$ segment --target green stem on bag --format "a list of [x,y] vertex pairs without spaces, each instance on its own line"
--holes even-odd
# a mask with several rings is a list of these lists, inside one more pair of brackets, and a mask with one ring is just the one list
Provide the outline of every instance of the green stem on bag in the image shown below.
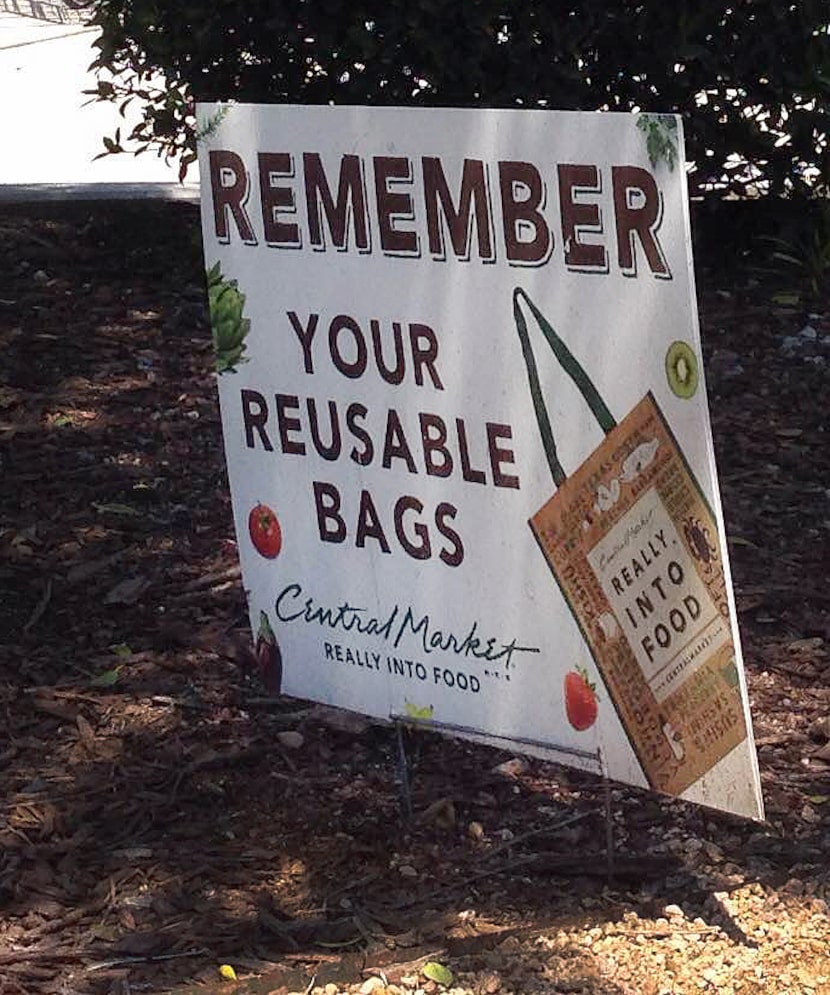
[[525,319],[519,305],[518,296],[521,292],[519,288],[514,291],[513,300],[514,315],[527,371],[531,395],[544,449],[555,484],[558,488],[565,481],[566,475],[558,457],[552,429],[541,389],[538,373]]
[[531,394],[545,452],[555,484],[558,488],[567,478],[558,456],[554,436],[542,392],[535,360],[525,318],[520,306],[520,298],[527,304],[560,365],[573,381],[588,404],[603,431],[608,435],[616,426],[616,421],[584,369],[523,289],[516,287],[513,293],[513,312],[527,370]]

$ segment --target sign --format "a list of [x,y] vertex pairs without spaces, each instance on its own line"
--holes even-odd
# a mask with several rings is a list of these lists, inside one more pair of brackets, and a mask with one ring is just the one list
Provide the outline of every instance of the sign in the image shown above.
[[264,676],[273,689],[383,718],[408,717],[443,730],[541,756],[746,816],[763,816],[702,374],[680,124],[674,117],[623,114],[204,104],[198,107],[204,241],[225,445],[242,571]]

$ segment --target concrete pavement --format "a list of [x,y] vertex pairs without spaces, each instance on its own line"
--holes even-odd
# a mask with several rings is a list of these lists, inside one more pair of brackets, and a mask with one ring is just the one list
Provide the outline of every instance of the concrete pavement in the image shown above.
[[8,12],[14,0],[0,2],[0,92],[4,94],[3,137],[0,146],[0,200],[61,199],[76,196],[184,196],[190,198],[198,196],[198,172],[192,167],[183,188],[177,181],[178,163],[168,165],[152,151],[141,155],[123,154],[92,161],[103,150],[102,135],[112,135],[120,124],[123,133],[128,133],[137,119],[137,113],[121,119],[113,105],[92,103],[82,92],[95,86],[95,78],[87,68],[97,53],[93,46],[98,30],[78,23],[56,23]]

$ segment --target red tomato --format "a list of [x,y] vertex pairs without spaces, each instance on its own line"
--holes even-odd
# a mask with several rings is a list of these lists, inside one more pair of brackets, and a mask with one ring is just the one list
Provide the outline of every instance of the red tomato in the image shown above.
[[564,681],[565,704],[567,717],[571,725],[578,731],[583,731],[591,727],[596,720],[598,712],[597,698],[594,685],[590,683],[586,672],[581,667],[566,674]]
[[282,534],[280,524],[274,511],[266,505],[259,503],[250,511],[248,520],[249,532],[253,545],[262,556],[270,559],[274,558],[279,554],[282,544]]

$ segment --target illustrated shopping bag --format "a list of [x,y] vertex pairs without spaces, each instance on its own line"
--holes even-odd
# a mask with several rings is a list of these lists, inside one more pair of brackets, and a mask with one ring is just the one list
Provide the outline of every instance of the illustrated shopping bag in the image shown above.
[[[714,516],[652,394],[648,392],[618,425],[586,373],[526,293],[519,288],[514,293],[514,315],[528,374],[535,411],[556,492],[530,520],[530,526],[583,635],[650,787],[675,796],[683,792],[747,737],[747,733],[732,636],[722,559]],[[563,370],[571,377],[607,436],[570,477],[559,463],[553,432],[542,393],[523,305],[535,320]]]

